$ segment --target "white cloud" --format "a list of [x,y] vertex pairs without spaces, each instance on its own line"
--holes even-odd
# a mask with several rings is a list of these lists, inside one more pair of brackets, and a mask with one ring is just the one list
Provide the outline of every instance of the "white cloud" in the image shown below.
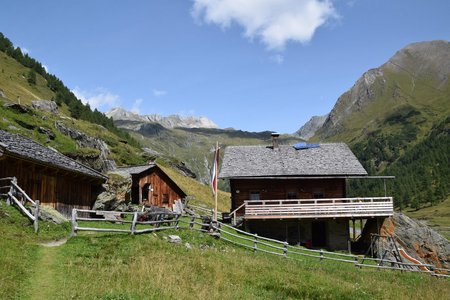
[[152,90],[153,96],[158,97],[165,96],[167,93],[167,91],[163,90],[154,89]]
[[144,100],[140,98],[135,100],[132,106],[131,111],[132,112],[136,114],[140,114],[140,108],[143,101]]
[[104,109],[109,109],[115,107],[117,107],[120,102],[120,98],[119,95],[114,94],[110,92],[103,88],[99,87],[92,91],[81,90],[79,87],[75,87],[72,91],[78,99],[79,98],[84,104],[89,103],[91,108]]
[[48,66],[47,66],[43,64],[42,65],[42,66],[47,73],[49,72]]
[[279,54],[277,54],[270,57],[270,59],[274,62],[278,64],[282,64],[284,61],[284,56]]
[[236,23],[243,27],[245,31],[244,35],[249,39],[258,38],[271,50],[283,50],[288,41],[306,43],[311,40],[317,28],[323,25],[329,20],[336,19],[338,15],[330,0],[218,0],[195,0],[191,12],[194,18],[198,21],[202,20],[208,24],[213,23],[225,28],[229,27],[232,23]]

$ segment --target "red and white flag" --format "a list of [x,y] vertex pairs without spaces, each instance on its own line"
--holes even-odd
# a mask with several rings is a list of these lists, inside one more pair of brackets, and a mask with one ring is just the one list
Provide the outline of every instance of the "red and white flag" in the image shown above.
[[214,159],[211,174],[211,184],[213,195],[216,195],[217,191],[218,170],[219,166],[219,147],[216,147],[216,148],[214,152]]

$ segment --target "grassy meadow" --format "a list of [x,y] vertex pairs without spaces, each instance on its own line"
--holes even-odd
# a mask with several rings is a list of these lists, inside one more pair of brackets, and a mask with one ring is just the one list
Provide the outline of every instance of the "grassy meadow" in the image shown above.
[[[137,235],[79,232],[77,237],[69,238],[65,244],[55,247],[44,247],[42,243],[68,236],[70,229],[68,225],[58,226],[42,222],[40,234],[33,233],[31,224],[13,208],[5,206],[4,201],[0,209],[0,269],[0,299],[239,299],[409,299],[413,298],[440,299],[450,291],[450,281],[420,274],[364,269],[360,270],[349,264],[306,258],[296,261],[260,253],[256,254],[205,234],[184,229]],[[172,244],[167,241],[168,234],[177,234],[183,239],[182,244]]]

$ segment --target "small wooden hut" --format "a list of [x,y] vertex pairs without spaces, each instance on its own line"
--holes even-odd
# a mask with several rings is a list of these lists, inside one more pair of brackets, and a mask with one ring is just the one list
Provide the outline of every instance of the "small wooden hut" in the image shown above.
[[121,173],[131,175],[132,181],[131,195],[132,203],[142,205],[148,205],[171,208],[176,200],[184,199],[187,195],[158,165],[152,163],[152,164],[128,167],[123,167],[116,170]]
[[36,200],[40,200],[41,204],[53,207],[67,217],[71,215],[72,208],[90,209],[101,190],[101,186],[108,178],[95,170],[67,157],[53,149],[44,146],[26,137],[17,134],[13,134],[0,130],[0,178],[11,177],[16,177],[19,185],[29,196]]

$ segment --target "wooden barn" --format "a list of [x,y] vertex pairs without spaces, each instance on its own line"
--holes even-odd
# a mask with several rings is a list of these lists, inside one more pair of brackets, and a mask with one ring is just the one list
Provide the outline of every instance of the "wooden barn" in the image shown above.
[[185,192],[157,165],[152,163],[152,164],[137,166],[119,168],[115,171],[125,174],[131,175],[132,181],[131,194],[132,204],[148,205],[171,208],[175,201],[183,199],[187,196]]
[[393,201],[391,197],[368,197],[346,198],[346,180],[350,178],[367,178],[368,174],[348,147],[342,143],[334,143],[315,145],[302,144],[296,147],[278,144],[277,135],[273,135],[273,146],[231,146],[226,148],[219,178],[230,180],[232,208],[230,214],[236,224],[242,221],[246,230],[265,236],[295,244],[332,249],[347,249],[350,236],[349,222],[371,218],[384,218],[393,214]]
[[63,155],[55,150],[46,147],[30,139],[18,134],[13,134],[0,130],[0,178],[11,177],[16,177],[19,185],[29,196],[35,200],[40,200],[41,204],[53,207],[68,218],[71,214],[72,208],[90,209],[100,191],[102,183],[106,181],[107,177],[93,169],[77,162]]

